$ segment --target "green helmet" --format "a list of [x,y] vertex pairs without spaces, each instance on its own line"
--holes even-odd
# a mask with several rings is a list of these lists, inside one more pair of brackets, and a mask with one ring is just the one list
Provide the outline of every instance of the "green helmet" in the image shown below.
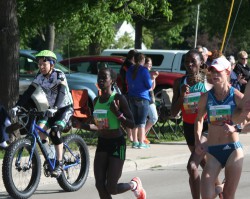
[[56,54],[51,51],[47,50],[43,50],[41,51],[35,55],[36,57],[37,58],[42,57],[54,59],[56,62],[57,58],[56,55],[54,55]]

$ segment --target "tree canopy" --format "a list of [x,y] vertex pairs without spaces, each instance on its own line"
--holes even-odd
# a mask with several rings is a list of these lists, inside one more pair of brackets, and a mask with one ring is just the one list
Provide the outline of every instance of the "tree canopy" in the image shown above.
[[[114,37],[117,30],[117,24],[125,20],[131,22],[136,29],[136,41],[133,47],[140,48],[141,42],[147,43],[149,48],[174,49],[187,49],[193,47],[196,22],[197,5],[200,4],[200,13],[198,39],[198,43],[206,46],[210,49],[218,49],[220,48],[231,4],[231,1],[201,0],[103,0],[99,1],[81,0],[77,0],[73,2],[68,0],[35,0],[18,0],[18,15],[21,37],[21,48],[41,49],[49,46],[48,40],[55,35],[55,41],[53,49],[66,55],[71,56],[82,54],[99,54],[101,50],[115,44]],[[235,1],[235,3],[229,28],[230,38],[226,44],[226,53],[230,53],[243,49],[248,50],[249,47],[248,36],[250,29],[248,24],[250,0],[243,0],[239,12],[238,7],[241,1]],[[131,46],[127,37],[128,45],[122,46]],[[235,18],[238,11],[238,15],[236,21]],[[125,35],[122,42],[124,44]]]

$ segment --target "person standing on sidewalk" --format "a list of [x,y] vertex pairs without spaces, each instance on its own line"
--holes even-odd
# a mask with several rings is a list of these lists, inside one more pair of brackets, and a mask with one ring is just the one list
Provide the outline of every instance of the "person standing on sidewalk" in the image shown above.
[[[183,77],[178,79],[174,82],[173,91],[173,97],[171,109],[171,115],[176,116],[180,111],[182,112],[184,133],[185,138],[191,154],[187,165],[187,169],[189,174],[189,182],[192,195],[193,199],[200,199],[200,177],[198,167],[200,164],[203,168],[205,164],[205,152],[198,155],[195,151],[195,147],[198,143],[200,139],[195,133],[194,129],[194,125],[197,114],[198,108],[198,104],[200,97],[203,93],[207,91],[204,83],[202,82],[200,73],[199,73],[201,65],[203,64],[203,56],[197,49],[193,49],[186,53],[185,60],[185,66],[188,73]],[[207,123],[204,121],[202,130],[204,133],[201,137],[203,142],[207,141],[206,140]]]
[[[152,59],[150,57],[146,57],[145,60],[145,64],[144,66],[149,70],[152,82],[152,88],[149,90],[151,99],[149,106],[148,115],[148,119],[146,123],[145,130],[146,133],[150,130],[157,121],[158,119],[158,115],[155,103],[154,91],[153,91],[156,85],[156,78],[158,77],[159,73],[158,71],[151,71],[152,67]],[[144,141],[147,145],[148,144],[151,142],[147,139],[146,135]]]
[[[132,49],[128,52],[127,56],[120,69],[120,73],[121,79],[122,87],[121,91],[123,95],[124,94],[128,101],[128,95],[127,97],[128,91],[128,87],[126,79],[126,75],[128,68],[135,64],[134,60],[134,56],[138,51],[136,49]],[[132,134],[132,129],[127,128],[126,127],[127,137],[132,143],[133,139]]]
[[153,88],[152,87],[152,81],[148,69],[144,67],[145,61],[145,55],[141,53],[136,53],[134,58],[135,60],[135,65],[131,66],[128,70],[126,76],[127,81],[128,85],[128,95],[130,107],[134,117],[136,127],[132,129],[133,139],[132,147],[135,148],[144,149],[149,148],[149,145],[144,142],[146,121],[147,120],[149,103],[151,100],[151,98],[149,94],[149,89]]
[[94,168],[95,184],[101,199],[108,199],[112,198],[111,195],[120,194],[132,189],[137,199],[146,199],[146,193],[139,178],[137,177],[133,178],[129,183],[118,183],[118,181],[121,176],[124,163],[126,156],[126,141],[121,129],[120,128],[121,123],[124,127],[134,128],[134,123],[133,116],[129,108],[126,98],[121,94],[112,91],[116,80],[116,74],[111,68],[103,68],[99,70],[97,79],[99,88],[101,89],[102,95],[94,99],[94,111],[93,113],[95,124],[77,124],[77,126],[87,130],[98,131],[98,141],[94,161]]
[[[201,97],[198,107],[198,114],[195,126],[195,130],[198,135],[201,135],[204,118],[207,114],[208,118],[208,127],[207,148],[199,144],[196,149],[197,153],[202,153],[206,152],[207,161],[202,173],[201,184],[201,194],[202,198],[216,198],[219,194],[221,198],[231,199],[235,198],[235,193],[240,179],[243,163],[244,156],[242,146],[239,140],[239,133],[241,130],[240,124],[236,124],[232,119],[232,117],[234,110],[240,103],[243,97],[242,93],[230,85],[228,79],[230,75],[231,65],[229,61],[223,56],[222,56],[213,60],[209,69],[211,73],[211,76],[214,87],[209,91],[203,95]],[[220,185],[216,185],[216,180],[220,172],[225,167],[225,181]]]

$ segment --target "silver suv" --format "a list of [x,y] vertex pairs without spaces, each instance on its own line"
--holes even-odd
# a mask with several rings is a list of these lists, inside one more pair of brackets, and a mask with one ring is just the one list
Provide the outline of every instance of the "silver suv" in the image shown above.
[[[69,87],[70,90],[75,89],[75,90],[88,89],[89,103],[90,108],[94,107],[93,106],[93,99],[97,96],[98,92],[96,85],[97,81],[97,76],[95,75],[76,72],[72,72],[70,71],[59,63],[56,63],[55,68],[62,70],[66,75]],[[19,50],[19,71],[19,95],[22,95],[24,91],[28,88],[38,71],[35,55],[38,51],[28,50]],[[48,103],[44,94],[41,88],[37,88],[37,89],[32,96],[32,98],[25,108],[36,107],[40,111],[45,111],[48,107]]]

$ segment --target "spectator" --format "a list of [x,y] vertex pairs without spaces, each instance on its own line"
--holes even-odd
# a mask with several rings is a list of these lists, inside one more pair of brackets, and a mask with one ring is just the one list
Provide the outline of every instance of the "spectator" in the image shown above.
[[[239,104],[243,97],[243,94],[229,84],[228,79],[230,72],[230,63],[223,55],[221,57],[214,59],[209,69],[210,70],[214,87],[202,96],[198,105],[198,114],[195,127],[195,131],[198,135],[201,134],[204,117],[208,114],[208,127],[207,148],[199,144],[196,148],[197,154],[206,152],[207,162],[202,172],[201,185],[201,194],[202,198],[216,198],[220,193],[220,197],[228,199],[231,198],[235,198],[235,193],[240,179],[244,156],[242,146],[239,140],[240,127],[232,121],[232,115],[234,110]],[[216,181],[220,172],[225,167],[225,181],[220,185],[216,185]]]
[[208,68],[207,67],[210,63],[208,59],[208,57],[212,55],[212,52],[211,51],[207,51],[209,50],[205,47],[200,46],[202,45],[196,45],[198,46],[194,49],[196,49],[200,52],[201,52],[203,57],[203,61],[202,68],[204,69]]
[[211,58],[212,52],[207,49],[206,47],[203,47],[199,45],[195,48],[202,54],[202,56],[203,60],[201,65],[200,67],[200,71],[201,79],[205,84],[207,90],[210,90],[212,87],[210,76],[210,75],[207,69],[210,64],[211,61],[209,60],[212,60],[207,58]]
[[129,51],[125,60],[120,69],[120,73],[122,85],[122,89],[121,90],[122,94],[127,94],[128,91],[126,77],[126,73],[127,71],[130,67],[131,66],[135,64],[134,60],[134,56],[137,52],[137,50],[135,49],[133,49]]
[[[126,73],[129,67],[130,67],[135,64],[134,60],[134,56],[137,52],[137,50],[135,49],[133,49],[129,51],[125,60],[122,65],[120,69],[120,73],[121,79],[122,87],[121,91],[123,95],[124,94],[127,99],[128,88],[126,79]],[[132,134],[132,130],[128,128],[126,128],[127,136],[127,138],[131,141],[133,141]]]
[[[233,71],[235,67],[235,60],[234,56],[230,55],[232,56],[227,57],[227,60],[230,62],[231,66],[230,82],[231,85],[235,88],[240,91],[241,83],[239,82],[243,79],[241,79],[241,75],[238,75]],[[245,81],[244,79],[243,81]]]
[[135,122],[136,127],[132,130],[133,140],[132,147],[134,148],[138,148],[142,149],[147,148],[150,146],[144,143],[145,133],[145,127],[148,114],[148,109],[149,103],[151,100],[149,93],[149,89],[151,89],[152,85],[152,81],[148,69],[144,67],[145,61],[145,56],[141,53],[136,53],[134,58],[135,60],[135,65],[131,66],[128,70],[126,76],[127,81],[128,85],[128,95],[130,107],[132,112],[134,116]]
[[[235,67],[234,70],[234,71],[239,77],[239,74],[242,78],[241,84],[241,88],[240,90],[243,94],[245,90],[245,87],[250,78],[250,69],[248,65],[247,66],[248,56],[247,52],[243,51],[240,51],[237,56],[238,60],[238,62]],[[246,81],[243,81],[244,80]]]
[[[145,128],[145,129],[146,134],[157,121],[158,119],[158,115],[155,103],[154,91],[153,91],[156,85],[156,83],[155,81],[159,74],[159,72],[157,71],[151,71],[152,65],[152,59],[150,57],[146,57],[145,60],[145,65],[144,65],[150,72],[150,74],[152,82],[152,88],[150,90],[150,95],[151,99],[149,107],[148,118]],[[146,143],[150,143],[148,139],[146,137],[144,141]]]

